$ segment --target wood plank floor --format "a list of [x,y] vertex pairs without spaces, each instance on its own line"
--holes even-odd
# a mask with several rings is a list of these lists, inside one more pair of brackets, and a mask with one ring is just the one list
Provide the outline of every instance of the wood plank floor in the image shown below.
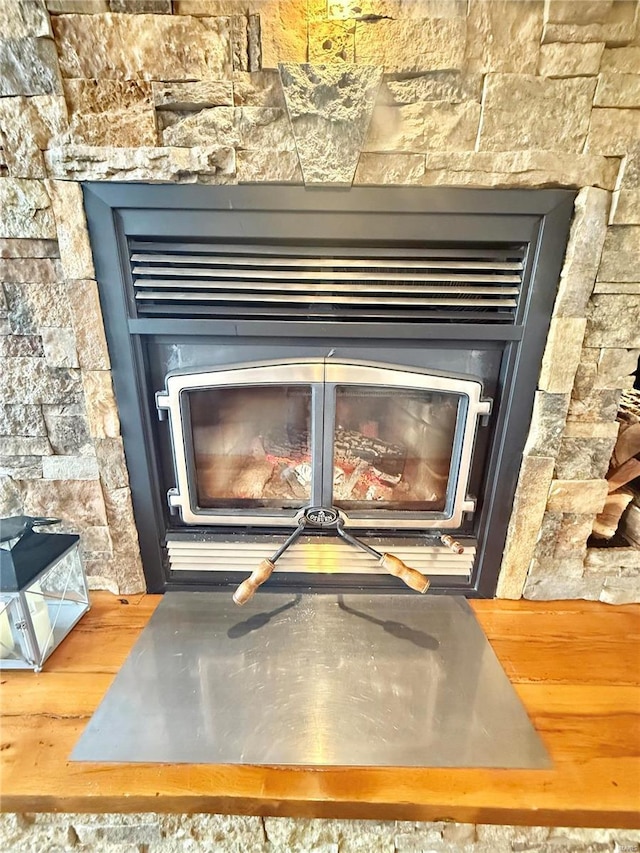
[[93,593],[93,607],[47,663],[44,673],[2,671],[0,694],[0,806],[3,811],[163,811],[424,820],[616,827],[640,827],[640,606],[613,607],[589,602],[532,602],[474,601],[473,607],[491,643],[555,761],[552,771],[479,769],[308,769],[191,765],[106,765],[70,763],[67,756],[159,601],[159,595],[118,599],[106,593]]

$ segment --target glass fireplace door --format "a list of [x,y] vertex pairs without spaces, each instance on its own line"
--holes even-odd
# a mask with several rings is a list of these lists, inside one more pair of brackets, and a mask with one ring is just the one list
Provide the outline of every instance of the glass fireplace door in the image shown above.
[[412,389],[383,389],[361,385],[337,385],[335,391],[335,416],[333,436],[333,504],[345,510],[382,510],[444,513],[454,469],[456,429],[460,408],[465,404],[460,394]]
[[156,394],[157,409],[169,412],[176,484],[168,493],[169,506],[188,524],[267,524],[271,526],[294,526],[300,510],[321,501],[323,389],[323,366],[321,362],[272,364],[264,363],[217,370],[175,372],[166,376],[166,391]]
[[459,527],[464,512],[471,512],[476,507],[467,492],[478,417],[490,412],[490,401],[481,401],[482,383],[470,379],[444,376],[375,365],[327,362],[325,374],[323,501],[340,509],[355,524],[373,523],[377,527],[416,527],[418,522],[429,526]]
[[251,509],[266,508],[281,510],[307,507],[313,500],[312,393],[310,385],[277,385],[214,388],[187,392],[193,445],[197,506],[199,510],[216,509]]
[[159,411],[168,410],[177,485],[168,492],[169,504],[187,524],[295,526],[302,510],[311,507],[337,507],[354,526],[384,528],[460,527],[464,512],[472,512],[476,504],[467,494],[478,417],[490,412],[490,402],[481,400],[482,384],[476,380],[354,361],[311,359],[307,361],[248,364],[217,370],[176,372],[166,376],[166,390],[155,395]]

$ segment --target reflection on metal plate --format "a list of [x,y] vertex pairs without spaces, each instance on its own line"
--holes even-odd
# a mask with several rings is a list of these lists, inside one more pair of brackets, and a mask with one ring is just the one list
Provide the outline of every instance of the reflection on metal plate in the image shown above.
[[71,759],[80,761],[342,766],[468,766],[542,768],[550,766],[547,753],[464,597],[392,595],[315,595],[259,594],[240,610],[226,593],[173,592],[166,594],[76,746]]

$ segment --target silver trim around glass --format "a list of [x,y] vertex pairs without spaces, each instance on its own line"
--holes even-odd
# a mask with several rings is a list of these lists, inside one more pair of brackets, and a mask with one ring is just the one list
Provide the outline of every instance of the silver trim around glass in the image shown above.
[[[363,385],[393,389],[430,390],[460,395],[461,401],[455,431],[453,454],[445,508],[442,513],[376,509],[373,504],[370,511],[341,511],[345,524],[353,527],[389,529],[459,528],[464,514],[474,512],[475,500],[467,494],[476,432],[480,418],[491,413],[492,400],[482,400],[482,383],[475,378],[449,376],[417,369],[357,361],[312,358],[260,362],[216,369],[177,371],[166,375],[166,390],[156,393],[156,404],[160,414],[169,413],[176,484],[167,494],[169,506],[178,511],[184,523],[204,525],[251,525],[283,527],[295,526],[302,510],[298,508],[217,510],[198,508],[193,467],[189,460],[193,452],[187,392],[221,388],[290,385],[310,386],[312,393],[312,409],[310,448],[314,463],[311,489],[312,505],[332,505],[332,436],[336,386]],[[319,404],[319,393],[324,394],[324,405]]]

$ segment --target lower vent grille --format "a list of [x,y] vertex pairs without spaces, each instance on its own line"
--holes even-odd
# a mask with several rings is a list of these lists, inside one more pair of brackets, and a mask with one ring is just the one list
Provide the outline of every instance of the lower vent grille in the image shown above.
[[522,287],[525,246],[480,248],[406,247],[357,247],[224,244],[180,244],[131,241],[130,260],[135,302],[139,316],[234,319],[354,321],[387,322],[392,320],[513,323]]
[[[282,538],[248,537],[227,539],[210,537],[205,541],[168,536],[166,543],[171,570],[179,572],[242,572],[251,573],[265,556],[275,551],[282,542]],[[347,574],[387,574],[369,555],[339,540],[302,536],[294,546],[283,554],[276,563],[275,572]],[[459,576],[468,580],[472,571],[476,549],[474,539],[460,539],[465,549],[461,555],[454,554],[440,544],[426,544],[422,541],[363,539],[375,549],[390,551],[414,568],[429,576]]]

